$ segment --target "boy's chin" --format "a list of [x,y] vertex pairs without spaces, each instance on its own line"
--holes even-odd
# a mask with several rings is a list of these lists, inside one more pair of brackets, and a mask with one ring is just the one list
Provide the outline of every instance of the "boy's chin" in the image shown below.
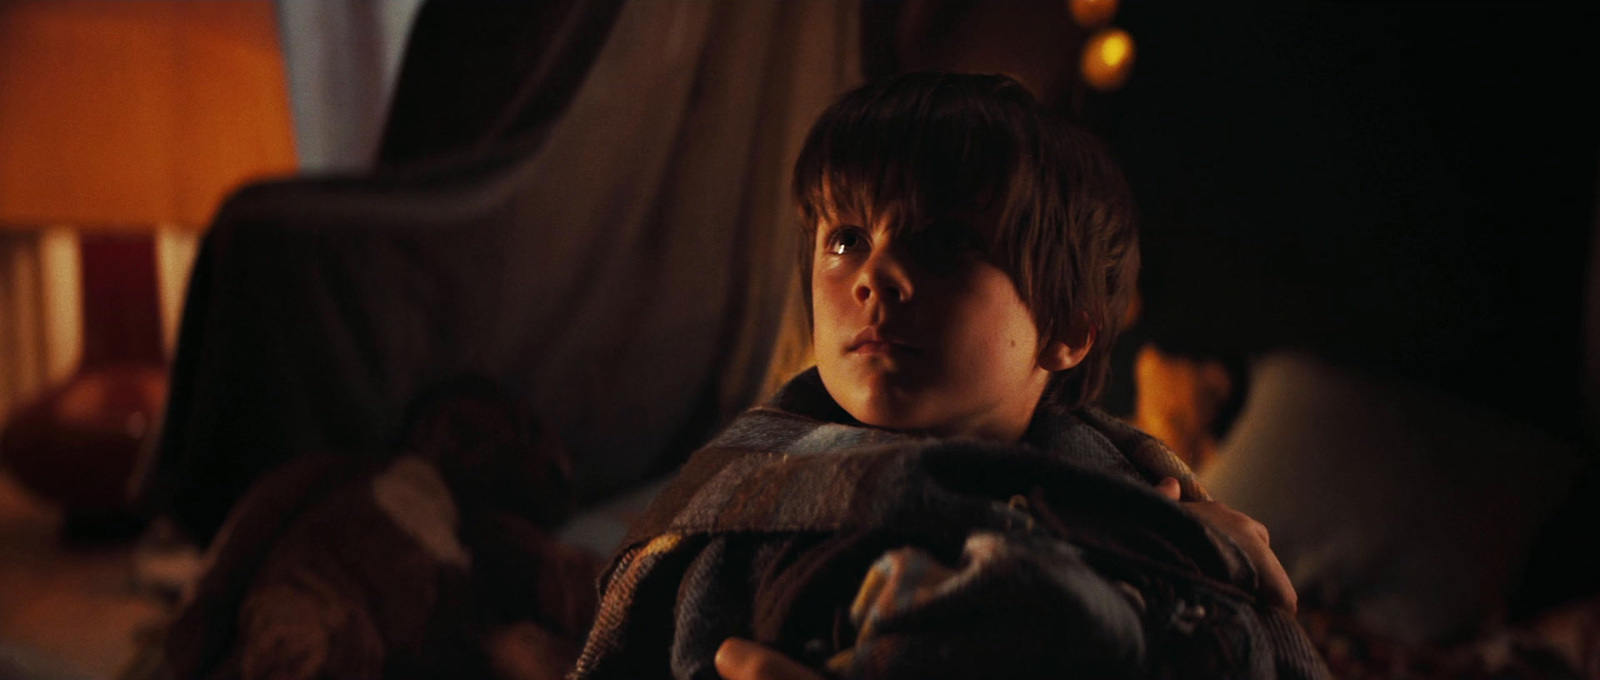
[[936,432],[942,423],[939,409],[934,408],[940,400],[936,395],[929,394],[908,375],[875,371],[847,371],[841,375],[826,371],[822,371],[824,386],[836,402],[857,421],[874,427],[911,432]]
[[913,432],[923,432],[936,430],[937,421],[926,413],[927,409],[916,406],[909,395],[869,392],[852,399],[838,400],[845,411],[858,421],[864,424],[885,429]]

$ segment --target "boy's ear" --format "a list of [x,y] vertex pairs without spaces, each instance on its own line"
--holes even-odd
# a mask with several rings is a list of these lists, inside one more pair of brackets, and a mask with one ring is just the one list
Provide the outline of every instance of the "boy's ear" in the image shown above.
[[1079,338],[1074,340],[1058,339],[1048,341],[1042,349],[1038,365],[1047,371],[1054,372],[1069,369],[1081,363],[1093,345],[1097,333],[1091,328],[1080,333]]

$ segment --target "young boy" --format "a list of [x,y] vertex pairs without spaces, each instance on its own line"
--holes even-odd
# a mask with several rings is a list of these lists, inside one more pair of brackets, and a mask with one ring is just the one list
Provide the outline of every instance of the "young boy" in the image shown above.
[[[842,97],[814,126],[795,169],[794,190],[804,218],[800,263],[817,364],[695,454],[633,532],[605,576],[601,609],[573,678],[651,677],[702,678],[789,670],[854,678],[1019,677],[1072,673],[1094,677],[1319,677],[1326,672],[1283,607],[1257,605],[1258,573],[1239,546],[1195,515],[1238,521],[1225,507],[1172,502],[1207,500],[1191,473],[1159,443],[1089,407],[1107,377],[1107,356],[1136,279],[1138,256],[1133,204],[1119,172],[1093,138],[1043,113],[1020,85],[1002,76],[911,74],[866,85]],[[1225,525],[1268,569],[1282,577],[1265,544]]]

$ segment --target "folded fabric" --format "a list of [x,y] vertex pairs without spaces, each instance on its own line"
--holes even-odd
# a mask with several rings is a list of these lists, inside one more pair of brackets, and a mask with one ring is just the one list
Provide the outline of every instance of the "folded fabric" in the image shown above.
[[629,537],[604,577],[600,611],[573,678],[641,677],[715,678],[714,652],[728,636],[753,638],[832,676],[848,678],[1036,677],[1043,673],[1086,672],[1090,677],[1325,678],[1326,670],[1301,631],[1285,613],[1255,605],[1256,572],[1235,545],[1153,490],[1154,481],[1177,476],[1189,498],[1205,498],[1186,468],[1156,441],[1097,412],[1041,408],[1021,446],[922,438],[861,426],[832,404],[813,370],[790,383],[770,405],[749,411],[689,461]]

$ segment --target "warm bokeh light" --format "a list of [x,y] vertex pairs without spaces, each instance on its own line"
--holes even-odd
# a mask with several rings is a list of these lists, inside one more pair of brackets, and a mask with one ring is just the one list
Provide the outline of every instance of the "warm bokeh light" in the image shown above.
[[0,226],[64,224],[146,232],[159,223],[197,229],[206,225],[223,196],[244,181],[296,170],[292,124],[274,4],[268,0],[220,2],[81,0],[6,0],[0,3]]
[[1117,0],[1068,0],[1069,9],[1075,22],[1084,28],[1096,28],[1109,23],[1116,13],[1119,4]]
[[1139,349],[1134,366],[1136,389],[1135,407],[1132,419],[1134,425],[1161,440],[1182,460],[1196,470],[1203,468],[1215,455],[1218,445],[1213,426],[1235,386],[1225,366],[1217,360],[1191,358],[1163,352],[1155,344],[1147,343]]
[[1131,36],[1124,30],[1117,28],[1108,28],[1095,33],[1086,44],[1082,55],[1081,70],[1085,81],[1097,90],[1106,91],[1117,89],[1125,83],[1131,72],[1135,54],[1135,47]]

